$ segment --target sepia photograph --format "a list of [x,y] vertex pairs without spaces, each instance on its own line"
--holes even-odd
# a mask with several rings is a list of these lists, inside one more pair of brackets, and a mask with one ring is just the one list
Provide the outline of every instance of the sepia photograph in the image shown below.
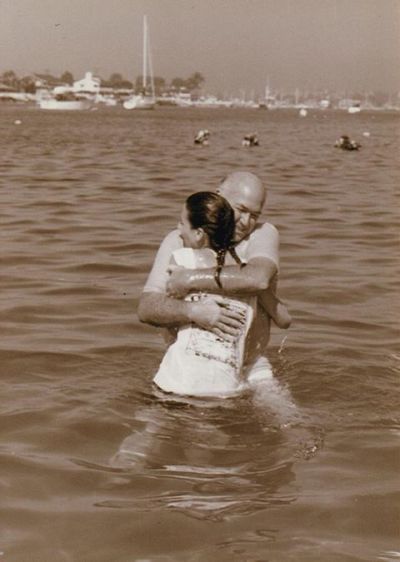
[[0,0],[0,203],[1,225],[0,329],[0,562],[400,562],[400,239],[400,0],[43,0]]

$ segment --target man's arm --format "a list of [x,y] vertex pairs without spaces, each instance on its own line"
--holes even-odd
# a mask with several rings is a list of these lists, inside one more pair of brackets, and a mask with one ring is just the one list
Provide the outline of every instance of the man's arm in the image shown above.
[[215,301],[187,302],[166,296],[166,285],[168,277],[168,269],[173,252],[182,246],[182,242],[177,231],[173,231],[165,237],[158,251],[139,303],[138,314],[140,321],[153,325],[163,327],[181,326],[192,322],[219,335],[224,334],[232,334],[242,322],[238,317],[236,312],[228,309],[222,301],[218,303]]
[[140,321],[151,325],[162,327],[174,327],[184,325],[191,322],[190,306],[190,302],[169,297],[161,293],[153,292],[143,292],[140,299],[137,313]]
[[170,299],[166,297],[166,285],[168,278],[168,269],[174,251],[182,247],[182,241],[177,230],[173,230],[163,240],[158,250],[141,296],[137,313],[140,321],[157,326],[168,327],[183,325],[189,323],[189,310],[188,303],[174,299]]
[[278,327],[282,329],[287,329],[291,326],[292,319],[286,306],[274,293],[271,288],[258,294],[258,301],[261,306],[268,314],[273,320]]
[[189,302],[172,298],[160,293],[148,292],[144,292],[141,297],[138,309],[138,316],[140,321],[146,323],[156,326],[163,327],[175,327],[193,323],[200,327],[213,332],[224,339],[228,339],[232,336],[235,336],[244,323],[244,319],[241,313],[228,308],[222,297],[210,297],[197,302]]

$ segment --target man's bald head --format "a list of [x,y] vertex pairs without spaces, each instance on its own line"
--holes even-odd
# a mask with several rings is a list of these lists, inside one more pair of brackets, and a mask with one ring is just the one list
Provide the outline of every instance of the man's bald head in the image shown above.
[[229,201],[230,196],[239,194],[249,196],[262,202],[262,206],[264,205],[266,198],[266,190],[261,181],[256,175],[251,172],[245,171],[235,171],[228,175],[221,183],[217,191]]
[[235,238],[237,242],[247,237],[254,229],[257,223],[258,218],[263,208],[266,198],[266,190],[262,184],[261,180],[253,173],[245,171],[237,171],[228,175],[222,182],[216,192],[226,198],[235,211],[235,219],[236,223]]

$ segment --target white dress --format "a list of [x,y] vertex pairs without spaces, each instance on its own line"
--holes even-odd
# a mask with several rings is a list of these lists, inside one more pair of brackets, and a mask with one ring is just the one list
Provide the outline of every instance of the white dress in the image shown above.
[[[192,324],[179,329],[176,341],[170,345],[154,378],[155,384],[164,391],[193,396],[227,396],[240,391],[243,381],[242,372],[245,340],[256,310],[256,297],[251,297],[244,299],[224,297],[225,302],[232,308],[243,311],[245,318],[243,326],[234,342],[229,342],[222,340],[212,332],[199,328]],[[192,269],[202,266],[195,249],[182,248],[172,253],[177,264]],[[199,300],[212,297],[212,295],[196,294],[190,294],[185,300]]]

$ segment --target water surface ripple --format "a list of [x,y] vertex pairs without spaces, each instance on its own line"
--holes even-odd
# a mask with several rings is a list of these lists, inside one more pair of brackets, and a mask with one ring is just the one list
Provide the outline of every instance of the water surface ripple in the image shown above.
[[[205,110],[165,108],[146,113],[109,110],[71,114],[44,112],[21,106],[0,108],[1,170],[0,199],[2,262],[1,274],[0,415],[1,554],[7,562],[40,561],[152,562],[249,561],[343,562],[398,559],[399,487],[399,391],[398,288],[400,276],[398,252],[399,114],[382,113],[311,112],[303,120],[293,111]],[[164,350],[157,330],[141,325],[136,318],[137,301],[160,240],[176,223],[184,197],[197,190],[213,189],[230,170],[247,169],[259,174],[269,187],[268,208],[264,214],[281,232],[280,292],[288,302],[295,321],[288,333],[274,329],[270,351],[276,379],[264,396],[245,395],[225,401],[163,399],[152,392],[151,380]],[[334,141],[345,132],[363,144],[360,152],[343,152],[333,148]],[[203,126],[212,131],[210,147],[194,147],[193,136]],[[257,130],[261,146],[251,150],[240,147],[243,134]]]

